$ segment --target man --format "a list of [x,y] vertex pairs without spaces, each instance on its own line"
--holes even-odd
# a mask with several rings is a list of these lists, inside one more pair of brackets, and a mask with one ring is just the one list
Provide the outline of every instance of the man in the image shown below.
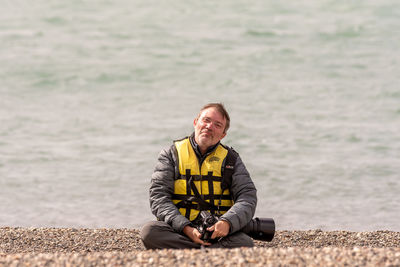
[[[221,139],[225,137],[230,124],[230,118],[222,103],[211,103],[204,106],[193,123],[194,133],[190,136],[174,142],[172,146],[159,154],[158,161],[152,177],[150,189],[150,202],[151,210],[158,220],[145,224],[141,230],[141,237],[146,249],[177,248],[200,248],[201,246],[230,248],[243,246],[252,247],[254,242],[249,236],[240,231],[253,217],[257,202],[256,189],[245,167],[238,154],[220,143]],[[198,228],[200,210],[207,210],[219,217],[218,221],[206,230],[212,232],[211,240],[203,240]]]

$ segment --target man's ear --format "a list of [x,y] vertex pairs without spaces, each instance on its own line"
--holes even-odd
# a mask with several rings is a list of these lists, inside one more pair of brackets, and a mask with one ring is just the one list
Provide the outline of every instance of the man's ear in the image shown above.
[[199,118],[195,118],[193,122],[193,126],[195,127],[197,123],[198,119]]
[[222,139],[226,136],[226,132],[224,132],[221,139]]

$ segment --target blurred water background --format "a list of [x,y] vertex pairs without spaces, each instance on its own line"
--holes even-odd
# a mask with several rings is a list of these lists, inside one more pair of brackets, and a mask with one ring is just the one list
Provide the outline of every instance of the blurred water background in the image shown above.
[[400,230],[400,86],[400,3],[396,0],[203,1],[103,0],[43,1],[2,1],[0,16],[0,226],[45,227],[138,227],[153,218],[148,205],[148,190],[150,179],[159,151],[173,140],[191,134],[193,120],[201,106],[208,102],[223,102],[231,114],[232,124],[224,143],[234,147],[241,155],[258,189],[257,216],[275,218],[278,229],[369,230]]

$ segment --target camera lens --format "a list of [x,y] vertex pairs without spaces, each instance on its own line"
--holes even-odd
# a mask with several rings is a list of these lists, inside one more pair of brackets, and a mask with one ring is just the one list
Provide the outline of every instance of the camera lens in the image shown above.
[[242,230],[242,231],[254,239],[259,240],[268,241],[272,241],[273,238],[275,233],[275,224],[273,219],[271,218],[253,218]]

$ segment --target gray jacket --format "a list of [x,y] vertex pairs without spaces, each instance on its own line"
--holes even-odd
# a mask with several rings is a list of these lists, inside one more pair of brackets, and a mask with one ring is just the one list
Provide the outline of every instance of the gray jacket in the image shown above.
[[[174,205],[171,199],[174,191],[174,182],[177,175],[179,173],[177,159],[173,150],[174,144],[170,148],[162,150],[158,157],[158,161],[151,179],[150,194],[150,205],[152,212],[159,220],[164,221],[171,225],[175,231],[182,232],[184,227],[190,224],[189,220],[179,212],[178,208]],[[232,185],[229,189],[234,201],[234,205],[224,214],[220,218],[230,222],[230,233],[233,233],[241,229],[253,218],[257,202],[256,189],[245,166],[238,155],[234,168],[234,173],[232,177]]]

